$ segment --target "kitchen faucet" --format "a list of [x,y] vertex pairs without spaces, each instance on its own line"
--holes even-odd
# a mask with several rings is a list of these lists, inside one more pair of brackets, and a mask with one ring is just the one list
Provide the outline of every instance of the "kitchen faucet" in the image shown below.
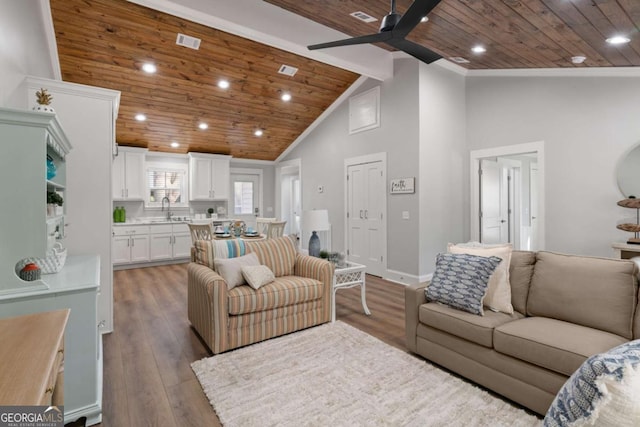
[[162,205],[161,206],[161,210],[164,211],[164,204],[166,198],[166,200],[168,205],[166,218],[170,221],[172,215],[170,209],[170,200],[167,196],[163,197],[161,201]]

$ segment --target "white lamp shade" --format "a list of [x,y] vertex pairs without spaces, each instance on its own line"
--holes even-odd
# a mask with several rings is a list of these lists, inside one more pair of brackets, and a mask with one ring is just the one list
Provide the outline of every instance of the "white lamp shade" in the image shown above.
[[303,212],[303,223],[302,225],[305,230],[310,233],[312,231],[323,231],[330,230],[330,226],[328,214],[328,210],[309,210]]

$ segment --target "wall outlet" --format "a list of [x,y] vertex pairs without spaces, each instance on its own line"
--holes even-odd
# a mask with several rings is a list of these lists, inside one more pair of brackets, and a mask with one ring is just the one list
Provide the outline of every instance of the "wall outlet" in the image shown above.
[[403,211],[402,214],[402,219],[406,220],[410,219],[410,215],[409,211]]

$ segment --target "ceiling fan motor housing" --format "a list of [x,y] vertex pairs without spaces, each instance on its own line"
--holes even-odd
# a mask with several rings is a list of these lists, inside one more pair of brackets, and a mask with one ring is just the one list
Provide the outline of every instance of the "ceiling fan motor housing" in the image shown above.
[[400,20],[402,16],[402,15],[392,12],[384,17],[382,20],[379,32],[385,32],[393,30],[394,28]]

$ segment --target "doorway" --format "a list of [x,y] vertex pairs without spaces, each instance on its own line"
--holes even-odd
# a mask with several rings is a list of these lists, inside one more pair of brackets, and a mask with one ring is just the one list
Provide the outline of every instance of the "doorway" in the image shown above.
[[471,187],[471,240],[489,244],[512,242],[514,249],[535,251],[544,248],[544,142],[537,142],[475,151],[471,151],[470,173]]
[[347,210],[346,215],[345,238],[346,256],[349,261],[366,265],[366,273],[382,277],[386,272],[386,243],[387,239],[386,220],[386,153],[359,157],[345,160],[346,179],[345,204]]
[[291,160],[279,163],[276,167],[275,175],[276,185],[276,217],[286,222],[285,227],[284,234],[289,235],[294,234],[300,239],[300,227],[302,207],[302,193],[301,166],[300,159]]
[[247,227],[256,228],[256,217],[261,216],[262,208],[262,177],[263,171],[259,169],[231,168],[230,172],[231,184],[230,192],[231,196],[229,210],[229,217],[238,220],[244,221]]

